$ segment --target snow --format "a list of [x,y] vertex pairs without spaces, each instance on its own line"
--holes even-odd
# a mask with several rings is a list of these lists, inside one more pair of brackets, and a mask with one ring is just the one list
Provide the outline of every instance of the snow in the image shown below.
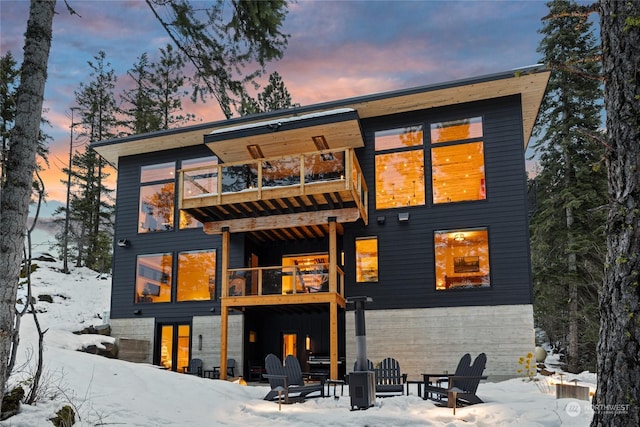
[[282,124],[321,117],[342,114],[355,111],[353,108],[340,108],[331,110],[318,112],[272,120],[249,123],[215,130],[210,133],[212,135],[221,134],[241,130],[254,129],[252,128],[274,126],[280,127]]
[[[347,386],[339,398],[311,398],[303,402],[279,407],[277,403],[261,400],[268,390],[267,384],[245,386],[227,381],[206,379],[162,370],[150,365],[136,364],[75,351],[85,345],[113,341],[112,338],[96,335],[76,335],[71,333],[91,325],[101,325],[109,306],[111,280],[84,268],[76,268],[68,275],[60,273],[61,263],[37,261],[39,267],[32,276],[34,298],[43,293],[53,296],[53,303],[37,302],[40,323],[47,331],[45,338],[43,394],[34,406],[22,405],[21,413],[0,423],[4,427],[23,427],[52,426],[50,420],[63,405],[70,404],[77,413],[76,426],[116,425],[123,426],[286,426],[528,426],[588,426],[593,413],[590,402],[567,399],[556,399],[551,381],[560,382],[559,376],[547,377],[538,376],[540,381],[532,382],[517,378],[496,383],[482,382],[477,390],[484,403],[457,409],[454,416],[452,409],[439,407],[416,396],[415,384],[411,389],[411,395],[376,399],[375,407],[351,412]],[[31,315],[26,315],[22,320],[21,340],[17,364],[10,381],[12,386],[30,376],[35,362],[33,356],[37,349],[37,336]],[[577,379],[579,384],[595,388],[595,374],[585,372],[579,375],[565,374],[562,379],[567,382]],[[548,363],[547,369],[558,372],[558,368]],[[19,296],[24,300],[25,289],[20,289]],[[519,364],[514,360],[514,373]]]

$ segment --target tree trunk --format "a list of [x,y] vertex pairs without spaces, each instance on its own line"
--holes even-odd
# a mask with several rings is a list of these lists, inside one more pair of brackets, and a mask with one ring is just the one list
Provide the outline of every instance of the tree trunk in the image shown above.
[[[565,202],[566,227],[567,231],[567,266],[569,282],[568,284],[569,290],[569,347],[567,353],[567,363],[568,371],[574,373],[578,372],[579,359],[578,356],[578,307],[577,258],[574,250],[575,242],[573,227],[575,222],[572,204],[573,200]],[[571,162],[571,158],[566,148],[563,148],[563,154],[565,165],[566,185],[566,189],[573,188],[573,167]]]
[[600,296],[601,324],[597,366],[598,374],[592,426],[639,426],[640,420],[640,210],[640,104],[638,87],[640,83],[640,1],[601,0],[599,4],[605,87],[605,106],[607,114],[607,142],[606,162],[608,171],[610,207],[606,230],[607,257],[605,277]]
[[55,5],[55,1],[32,0],[25,38],[24,56],[17,98],[17,109],[11,144],[6,163],[7,181],[2,193],[0,203],[0,277],[0,392],[3,396],[9,373],[7,367],[10,353],[15,317],[15,305],[20,268],[23,255],[24,235],[27,224],[29,202],[32,192],[33,173],[36,165],[36,157],[48,60],[52,36],[52,24]]

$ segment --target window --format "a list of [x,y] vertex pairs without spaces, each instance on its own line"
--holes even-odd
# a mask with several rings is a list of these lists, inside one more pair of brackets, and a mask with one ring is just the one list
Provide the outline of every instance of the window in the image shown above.
[[460,288],[467,288],[486,287],[490,286],[490,275],[488,231],[485,227],[477,229],[460,229],[435,232],[434,240],[435,246],[436,290],[442,290]]
[[431,145],[446,143],[441,146],[432,147],[431,152],[433,200],[434,204],[486,199],[486,192],[484,168],[484,150],[482,141],[475,141],[483,136],[481,116],[468,119],[431,124]]
[[162,254],[139,255],[137,258],[137,270],[135,292],[135,303],[148,302],[152,303],[161,302],[168,302],[171,300],[172,280],[172,253],[160,253]]
[[367,282],[378,282],[378,242],[377,237],[365,237],[361,238],[357,238],[355,242],[356,250],[356,282],[362,283]]
[[[189,173],[185,174],[183,193],[184,198],[195,197],[202,194],[213,193],[217,190],[217,172],[213,167],[218,164],[218,158],[214,156],[185,160],[181,162],[182,169],[188,169]],[[197,228],[202,227],[202,224],[186,212],[180,211],[179,216],[179,229]]]
[[216,250],[204,250],[202,251],[191,251],[178,253],[177,282],[177,286],[176,301],[211,300],[215,300],[216,260]]
[[422,125],[400,128],[376,132],[375,139],[376,201],[376,209],[384,209],[425,204],[423,130]]
[[174,226],[174,214],[175,162],[141,167],[139,213],[138,232],[143,233],[173,230]]

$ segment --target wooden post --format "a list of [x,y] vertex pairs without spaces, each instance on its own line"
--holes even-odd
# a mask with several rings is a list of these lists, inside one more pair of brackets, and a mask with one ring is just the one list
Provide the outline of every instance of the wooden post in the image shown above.
[[[336,300],[334,298],[330,303],[330,323],[329,327],[330,333],[330,379],[338,379],[338,313]],[[335,217],[329,217],[329,291],[333,293],[337,292],[337,264],[338,260],[337,249],[337,225]]]
[[221,325],[220,340],[220,379],[225,380],[227,375],[228,334],[228,308],[225,303],[225,300],[228,295],[228,275],[229,261],[230,239],[229,227],[223,227],[222,232],[222,255],[221,259],[222,263],[221,267],[222,281]]

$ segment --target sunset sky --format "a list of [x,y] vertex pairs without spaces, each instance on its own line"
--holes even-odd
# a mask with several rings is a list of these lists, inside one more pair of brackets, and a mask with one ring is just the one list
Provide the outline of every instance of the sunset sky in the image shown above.
[[[535,0],[487,1],[422,1],[323,1],[299,0],[291,5],[282,31],[291,35],[283,60],[268,65],[268,72],[276,70],[280,73],[294,101],[303,105],[483,75],[536,64],[540,58],[536,50],[540,40],[541,19],[548,11],[544,1]],[[90,69],[87,63],[102,49],[118,77],[117,94],[131,83],[126,73],[145,51],[153,61],[170,39],[143,0],[113,1],[67,0],[81,17],[68,14],[64,1],[58,0],[54,20],[54,37],[50,56],[45,98],[46,117],[54,126],[46,131],[55,138],[50,147],[50,169],[44,177],[50,200],[65,200],[65,186],[60,183],[61,170],[68,162],[70,118],[70,107],[74,106],[74,93],[82,82],[88,82]],[[10,51],[20,63],[30,3],[26,0],[14,1],[0,0],[0,54]],[[220,120],[224,117],[215,102],[204,105],[184,103],[185,109],[206,122]]]

